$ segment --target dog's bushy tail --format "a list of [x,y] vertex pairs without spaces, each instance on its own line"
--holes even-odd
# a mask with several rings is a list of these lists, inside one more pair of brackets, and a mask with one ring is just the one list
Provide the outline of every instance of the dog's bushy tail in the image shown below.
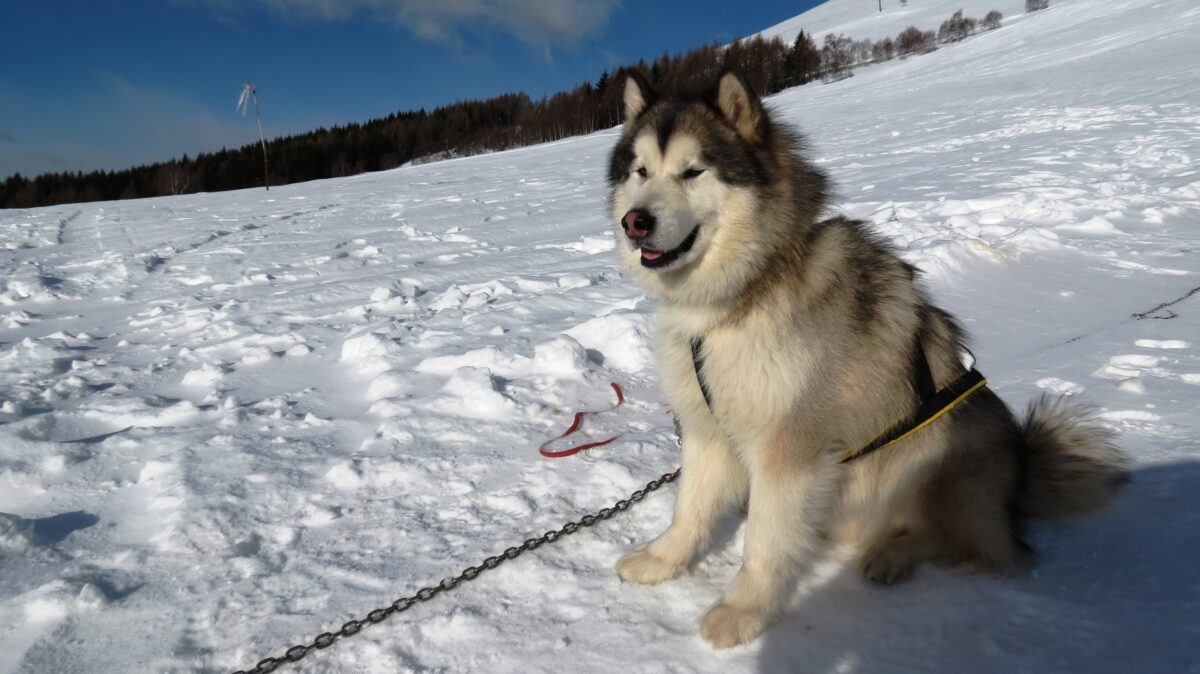
[[1023,478],[1017,504],[1023,514],[1032,517],[1058,517],[1087,514],[1100,509],[1127,478],[1123,467],[1129,460],[1112,444],[1112,433],[1089,418],[1089,411],[1069,404],[1064,399],[1043,396],[1031,404],[1021,427],[1026,452]]

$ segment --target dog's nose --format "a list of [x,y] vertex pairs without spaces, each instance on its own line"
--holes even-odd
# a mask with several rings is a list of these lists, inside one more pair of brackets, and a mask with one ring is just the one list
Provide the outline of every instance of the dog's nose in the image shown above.
[[651,214],[643,210],[637,209],[633,209],[626,213],[622,220],[623,225],[627,236],[631,239],[641,239],[650,235],[653,231],[656,220]]

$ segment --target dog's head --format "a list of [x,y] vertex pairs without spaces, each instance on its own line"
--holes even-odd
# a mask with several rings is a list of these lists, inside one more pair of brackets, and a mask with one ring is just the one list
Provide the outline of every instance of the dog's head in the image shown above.
[[624,95],[626,121],[623,133],[611,155],[608,174],[611,215],[618,231],[620,258],[632,274],[652,293],[668,299],[702,303],[721,299],[727,281],[752,273],[756,257],[764,256],[772,238],[759,214],[765,191],[780,179],[771,136],[776,132],[759,99],[741,77],[732,71],[722,76],[716,86],[704,94],[659,96],[635,71],[626,76]]

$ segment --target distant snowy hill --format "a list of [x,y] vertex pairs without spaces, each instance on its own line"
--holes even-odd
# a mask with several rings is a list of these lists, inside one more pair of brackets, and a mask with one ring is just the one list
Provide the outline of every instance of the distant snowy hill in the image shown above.
[[[827,0],[809,11],[768,28],[760,33],[764,37],[779,37],[790,45],[801,29],[813,35],[820,45],[825,33],[839,33],[855,39],[869,38],[875,40],[895,36],[909,26],[914,25],[922,30],[937,30],[941,23],[961,8],[966,16],[980,19],[991,10],[999,10],[1009,21],[1024,16],[1025,0],[909,0],[906,6],[898,0],[883,0],[883,12],[878,11],[878,0]],[[1073,8],[1077,3],[1073,1],[1052,0],[1051,10],[1060,4]]]
[[[618,498],[678,465],[678,452],[657,380],[650,303],[618,270],[605,203],[604,166],[617,129],[542,146],[272,189],[0,212],[0,673],[228,672],[254,663]],[[1200,672],[1200,291],[1200,147],[1199,6],[1192,0],[1054,0],[1049,10],[1025,16],[1014,2],[897,2],[834,0],[770,31],[835,30],[860,38],[894,34],[910,23],[932,30],[958,7],[978,17],[994,6],[1008,16],[1005,27],[919,57],[862,68],[846,81],[783,91],[768,104],[810,136],[813,156],[837,181],[836,209],[869,222],[923,270],[934,297],[963,320],[990,385],[1016,408],[1044,391],[1088,401],[1134,459],[1132,479],[1107,513],[1080,521],[1032,523],[1026,535],[1041,559],[1030,573],[1002,579],[926,567],[901,588],[871,588],[835,550],[803,582],[785,618],[752,646],[715,653],[697,636],[696,619],[726,586],[740,564],[741,520],[731,518],[713,553],[680,580],[650,589],[620,584],[613,569],[620,554],[664,529],[671,516],[672,486],[620,516],[513,562],[281,671],[386,673],[403,672]],[[611,445],[560,461],[539,458],[537,445],[563,431],[575,409],[600,410],[584,425],[587,438],[623,434]],[[627,403],[611,410],[613,381],[624,387]]]

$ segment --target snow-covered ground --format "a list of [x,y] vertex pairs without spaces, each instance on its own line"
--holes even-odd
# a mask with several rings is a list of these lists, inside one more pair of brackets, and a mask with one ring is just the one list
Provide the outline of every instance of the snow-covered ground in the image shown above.
[[[650,303],[618,272],[604,203],[603,165],[615,131],[533,148],[276,189],[0,212],[0,672],[217,672],[242,668],[619,497],[676,466],[678,457],[651,354]],[[669,487],[622,516],[521,558],[293,666],[304,672],[777,672],[1130,672],[1200,672],[1200,293],[1140,320],[1133,317],[1200,285],[1200,77],[1195,67],[1200,8],[1188,0],[1054,0],[1052,8],[932,54],[860,70],[848,81],[784,91],[770,104],[812,136],[815,157],[839,180],[838,209],[871,221],[924,270],[935,295],[970,327],[982,371],[1014,407],[1043,391],[1074,394],[1093,404],[1134,459],[1133,480],[1104,515],[1074,522],[1036,523],[1028,534],[1042,561],[1028,576],[999,579],[924,567],[912,583],[888,590],[867,586],[838,553],[819,563],[785,619],[752,646],[714,653],[697,635],[696,618],[727,584],[739,564],[739,520],[731,519],[717,549],[682,580],[651,588],[621,585],[612,568],[622,553],[666,527],[673,498]],[[573,409],[608,409],[611,380],[624,386],[628,404],[588,419],[593,435],[624,434],[615,444],[570,459],[543,460],[535,447],[563,430]],[[847,9],[872,2],[834,0],[816,9],[854,26]]]
[[[843,34],[856,40],[868,38],[874,40],[895,36],[909,26],[915,26],[924,31],[932,30],[936,32],[942,22],[961,9],[966,17],[981,19],[991,10],[1000,11],[1008,22],[1023,20],[1026,16],[1024,10],[1025,0],[909,0],[905,5],[899,0],[830,0],[802,14],[765,29],[759,34],[765,37],[778,37],[790,45],[802,28],[815,38],[819,47],[826,33]],[[1078,11],[1080,3],[1073,0],[1051,0],[1052,9],[1062,4],[1068,12]]]

